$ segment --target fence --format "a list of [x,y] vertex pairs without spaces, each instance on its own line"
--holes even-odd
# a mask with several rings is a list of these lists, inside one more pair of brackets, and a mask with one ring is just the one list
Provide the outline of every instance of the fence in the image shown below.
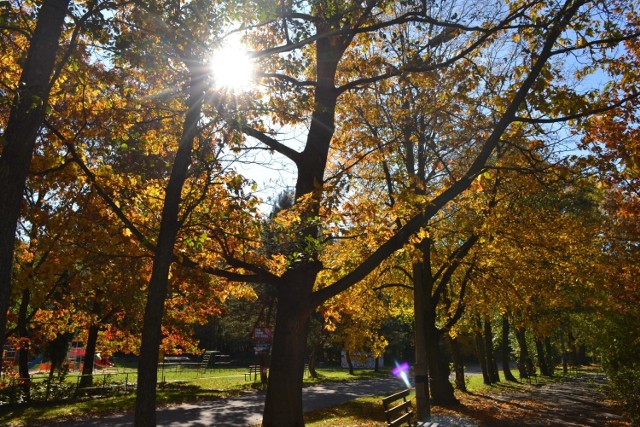
[[91,375],[69,375],[62,377],[55,376],[51,377],[35,375],[28,379],[20,378],[10,378],[0,390],[0,405],[15,404],[30,402],[45,402],[78,399],[89,397],[102,397],[129,393],[135,390],[137,375],[132,373],[98,373]]

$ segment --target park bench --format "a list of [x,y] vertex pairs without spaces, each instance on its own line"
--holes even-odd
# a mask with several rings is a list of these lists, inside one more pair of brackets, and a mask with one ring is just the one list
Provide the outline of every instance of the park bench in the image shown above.
[[248,373],[247,371],[244,375],[245,377],[245,381],[253,376],[253,379],[256,380],[257,376],[260,372],[260,365],[250,365],[248,368]]
[[247,371],[244,375],[245,377],[245,381],[252,378],[253,375],[253,380],[256,381],[258,377],[259,374],[260,376],[260,365],[250,365],[248,368],[248,373]]
[[383,398],[382,400],[386,421],[388,427],[398,427],[405,424],[411,427],[415,425],[423,427],[438,427],[438,423],[424,422],[419,422],[416,424],[412,422],[413,415],[413,410],[411,400],[409,399],[410,393],[410,389],[406,389]]

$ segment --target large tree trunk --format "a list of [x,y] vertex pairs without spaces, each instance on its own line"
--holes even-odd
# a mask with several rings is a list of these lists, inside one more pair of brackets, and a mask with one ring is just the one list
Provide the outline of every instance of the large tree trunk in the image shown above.
[[465,379],[464,372],[464,367],[461,360],[460,351],[460,347],[457,338],[449,337],[449,341],[454,368],[455,374],[455,384],[457,389],[463,392],[467,392]]
[[194,140],[198,132],[198,123],[200,119],[203,99],[202,80],[199,69],[191,69],[189,89],[188,108],[183,127],[183,132],[167,186],[164,202],[156,251],[148,290],[147,303],[145,309],[141,347],[139,358],[135,422],[135,427],[150,427],[156,425],[156,390],[159,349],[162,340],[161,331],[162,319],[168,288],[170,266],[173,260],[173,252],[180,225],[178,218],[181,200],[181,193],[191,161]]
[[511,349],[509,343],[509,335],[510,327],[508,319],[506,315],[502,315],[502,350],[501,354],[502,358],[502,368],[505,379],[507,381],[517,382],[517,380],[511,371],[510,366],[510,357]]
[[485,354],[487,366],[487,370],[489,377],[491,383],[499,382],[500,380],[498,372],[497,363],[493,346],[493,334],[490,322],[488,318],[484,320],[484,334]]
[[[312,307],[311,300],[314,283],[321,266],[314,253],[309,253],[307,239],[318,239],[318,227],[316,220],[320,210],[323,180],[331,141],[335,128],[335,112],[338,93],[335,87],[335,77],[338,63],[354,35],[321,37],[316,42],[316,87],[314,93],[314,108],[304,150],[295,158],[298,174],[295,190],[295,198],[298,202],[310,196],[309,203],[302,212],[301,222],[306,225],[297,234],[296,243],[305,258],[289,269],[284,276],[278,292],[278,306],[272,354],[272,362],[263,417],[263,427],[295,427],[304,425],[302,406],[302,386],[306,340]],[[332,32],[331,24],[319,20],[317,30],[319,34]]]
[[[70,0],[44,0],[40,8],[38,18],[31,40],[16,93],[4,133],[3,150],[0,159],[0,349],[4,346],[6,332],[7,312],[9,308],[12,282],[13,257],[16,232],[27,175],[30,167],[34,147],[37,136],[44,119],[50,92],[50,81],[54,68],[61,33]],[[0,371],[2,371],[2,360],[0,356]]]
[[427,355],[427,336],[426,331],[428,327],[427,315],[427,311],[431,304],[431,295],[432,285],[430,281],[427,281],[427,274],[430,278],[430,272],[426,271],[431,267],[428,258],[430,241],[425,239],[419,244],[424,258],[423,263],[415,262],[412,269],[414,290],[414,324],[415,356],[416,360],[414,368],[417,418],[423,420],[430,416],[430,402],[429,377]]
[[99,325],[95,324],[90,326],[88,330],[87,341],[85,347],[85,353],[82,372],[82,376],[79,385],[80,388],[91,387],[93,383],[93,377],[94,361],[96,352],[96,348],[99,330]]
[[308,328],[312,311],[308,302],[308,296],[315,280],[316,274],[307,271],[303,268],[296,275],[300,280],[290,277],[279,290],[275,331],[271,359],[271,365],[262,424],[265,427],[273,427],[280,426],[295,427],[304,425],[302,398],[302,390],[304,370],[304,358]]
[[442,334],[439,332],[434,324],[427,336],[427,343],[430,380],[430,390],[432,402],[437,405],[449,405],[459,403],[455,396],[453,387],[449,379],[450,370],[447,355],[441,338]]

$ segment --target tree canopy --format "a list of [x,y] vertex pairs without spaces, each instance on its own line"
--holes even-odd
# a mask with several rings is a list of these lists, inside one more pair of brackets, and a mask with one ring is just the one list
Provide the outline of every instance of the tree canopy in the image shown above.
[[[519,313],[513,324],[534,329],[541,337],[567,312],[602,311],[620,304],[629,316],[636,316],[638,224],[638,10],[633,0],[451,1],[177,1],[82,1],[46,0],[39,2],[10,1],[1,6],[0,159],[0,335],[23,347],[97,325],[140,356],[136,426],[155,425],[155,383],[160,349],[195,349],[189,327],[219,313],[227,297],[263,294],[278,301],[263,426],[303,426],[301,390],[308,327],[316,310],[329,322],[342,321],[342,340],[349,349],[368,346],[378,353],[386,342],[378,332],[390,301],[405,297],[408,287],[433,336],[452,330],[465,313]],[[254,76],[242,87],[224,86],[213,60],[234,39],[253,62]],[[245,176],[240,164],[284,169],[291,186],[276,180],[279,208],[268,216],[261,182]],[[254,285],[267,286],[267,293],[256,292]]]

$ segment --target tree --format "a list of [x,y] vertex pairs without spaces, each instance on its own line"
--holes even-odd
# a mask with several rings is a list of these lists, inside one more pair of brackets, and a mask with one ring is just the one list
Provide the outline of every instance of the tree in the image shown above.
[[37,23],[29,42],[29,47],[8,120],[3,134],[2,153],[0,159],[0,307],[0,345],[4,345],[7,317],[11,294],[11,281],[16,233],[22,199],[33,150],[40,128],[45,117],[59,44],[69,0],[45,0],[38,14]]
[[[512,4],[510,11],[500,16],[501,22],[487,20],[478,33],[460,23],[450,23],[424,16],[418,8],[404,14],[395,15],[381,4],[367,3],[364,7],[352,8],[348,6],[319,2],[306,9],[288,9],[257,31],[273,37],[250,38],[264,54],[298,51],[291,57],[295,66],[298,61],[307,61],[309,72],[292,69],[282,61],[283,55],[262,62],[263,67],[272,67],[264,74],[283,95],[270,101],[276,118],[287,125],[310,116],[306,140],[301,151],[293,150],[262,127],[257,119],[233,117],[230,106],[225,112],[228,120],[240,130],[292,161],[297,166],[296,203],[292,209],[297,216],[298,228],[290,235],[296,246],[297,257],[286,264],[285,272],[274,277],[263,272],[254,274],[277,286],[278,310],[272,357],[272,361],[263,425],[303,425],[300,394],[305,338],[310,315],[318,305],[352,286],[374,270],[381,261],[400,248],[448,203],[466,190],[491,159],[509,125],[516,120],[526,120],[525,102],[538,101],[536,97],[554,93],[559,87],[552,84],[557,75],[551,72],[550,59],[586,48],[570,41],[568,37],[578,21],[588,23],[587,2],[570,2],[559,5],[537,3],[534,7]],[[519,33],[506,31],[499,33],[515,40],[514,46],[517,50],[513,77],[506,85],[498,86],[491,110],[495,117],[485,134],[475,135],[472,141],[475,149],[465,168],[436,195],[425,202],[423,210],[409,218],[401,228],[391,231],[383,228],[385,236],[380,235],[380,244],[352,265],[353,269],[334,282],[315,290],[316,280],[323,268],[321,226],[337,199],[331,192],[339,187],[326,173],[327,161],[335,144],[351,141],[336,124],[336,113],[344,94],[353,89],[366,89],[368,84],[390,78],[402,72],[436,70],[454,63],[463,56],[454,54],[440,64],[429,63],[397,68],[380,52],[375,61],[368,61],[378,67],[362,66],[363,74],[356,73],[364,46],[374,46],[368,42],[390,25],[411,20],[436,25],[461,27],[466,41],[463,55],[474,52],[507,23],[523,27]],[[588,46],[600,46],[595,38]],[[291,112],[295,105],[301,106],[299,110]],[[307,47],[307,41],[313,41],[312,48]],[[527,61],[516,60],[519,54]],[[525,22],[537,22],[533,27]],[[503,76],[511,75],[505,70]]]

